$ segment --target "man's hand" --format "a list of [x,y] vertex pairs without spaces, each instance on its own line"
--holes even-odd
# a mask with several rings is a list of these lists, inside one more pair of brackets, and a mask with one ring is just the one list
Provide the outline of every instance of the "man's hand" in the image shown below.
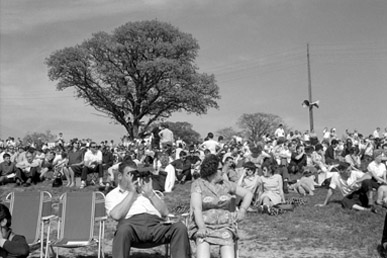
[[155,193],[153,191],[152,180],[150,177],[148,182],[147,183],[144,179],[140,179],[140,187],[142,191],[141,191],[144,196],[148,198],[151,198]]
[[124,187],[124,189],[130,192],[135,192],[136,190],[135,183],[134,185],[133,178],[133,174],[130,174],[130,173],[124,176],[124,184],[123,182],[122,187]]

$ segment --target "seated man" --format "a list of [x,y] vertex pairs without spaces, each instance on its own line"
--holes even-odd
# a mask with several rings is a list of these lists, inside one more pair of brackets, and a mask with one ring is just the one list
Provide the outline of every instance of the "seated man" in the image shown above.
[[137,165],[131,161],[126,161],[120,164],[117,177],[118,181],[118,186],[106,195],[105,206],[108,216],[117,221],[118,221],[117,229],[114,235],[112,249],[112,254],[113,258],[128,258],[131,246],[145,246],[150,244],[155,246],[167,243],[171,243],[171,257],[187,258],[190,257],[190,245],[186,228],[181,222],[170,224],[165,223],[164,219],[168,214],[168,210],[163,200],[156,195],[153,190],[151,178],[138,178],[138,174]]
[[180,159],[178,159],[174,161],[171,163],[174,167],[176,172],[176,178],[179,182],[179,183],[183,184],[187,181],[192,179],[191,170],[191,164],[189,160],[187,158],[187,154],[185,151],[181,151],[180,154]]
[[296,148],[294,153],[292,151],[290,163],[288,167],[288,171],[294,174],[303,172],[303,167],[307,165],[307,157],[304,151],[304,146],[299,144]]
[[10,227],[12,218],[9,210],[4,204],[0,204],[0,257],[26,258],[29,254],[29,247],[24,236],[14,234]]
[[318,204],[315,206],[321,207],[326,206],[330,200],[333,194],[333,192],[337,187],[341,193],[344,197],[341,202],[344,208],[366,211],[376,212],[375,208],[369,201],[367,194],[373,189],[370,186],[370,181],[369,176],[362,172],[356,170],[352,170],[349,164],[342,161],[337,168],[339,172],[334,172],[332,176],[328,191],[325,200],[323,204]]
[[54,151],[51,151],[47,152],[44,159],[41,164],[40,174],[39,176],[41,182],[45,177],[46,173],[50,171],[53,171],[54,167],[54,160],[56,155]]
[[34,160],[33,157],[33,153],[32,153],[28,151],[26,154],[26,160],[24,160],[16,164],[17,169],[16,178],[16,184],[20,186],[23,182],[26,187],[30,186],[32,182],[37,182],[37,178],[38,174],[37,172],[39,165],[38,161]]
[[334,138],[331,142],[331,145],[329,145],[325,152],[325,160],[326,164],[330,165],[335,164],[337,164],[339,162],[337,158],[336,157],[335,152],[339,144],[339,142],[335,139]]
[[11,159],[11,155],[8,153],[4,153],[3,156],[4,161],[1,163],[0,164],[0,185],[9,183],[14,182],[16,174],[16,169],[15,164],[11,162],[10,157]]
[[[222,174],[224,178],[225,179],[232,182],[236,182],[239,180],[239,176],[236,170],[236,166],[234,162],[234,160],[232,156],[228,156],[225,160],[224,164],[222,168]],[[251,161],[250,163],[252,163]]]
[[98,172],[99,178],[99,185],[104,187],[105,186],[103,182],[103,174],[102,159],[103,159],[101,151],[97,149],[97,146],[95,142],[91,142],[90,145],[90,150],[87,151],[84,156],[84,166],[82,170],[81,180],[81,184],[80,188],[82,189],[86,186],[87,174],[92,173]]

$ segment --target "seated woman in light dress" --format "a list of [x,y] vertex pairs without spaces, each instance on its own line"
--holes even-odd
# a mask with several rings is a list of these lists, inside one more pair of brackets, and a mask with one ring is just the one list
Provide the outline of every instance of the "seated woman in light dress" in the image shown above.
[[283,189],[283,185],[282,176],[278,174],[274,174],[278,166],[274,164],[264,164],[262,167],[263,176],[261,178],[261,183],[260,181],[258,204],[263,205],[263,212],[269,214],[271,207],[277,204],[284,203],[285,199]]
[[356,147],[351,147],[348,152],[348,153],[345,157],[345,162],[349,163],[350,164],[352,168],[359,170],[361,166],[361,162],[359,154],[359,149]]
[[[237,233],[237,222],[243,219],[252,200],[252,193],[232,182],[222,179],[221,169],[218,169],[219,161],[217,156],[210,154],[202,162],[200,173],[201,178],[199,178],[192,183],[191,192],[191,206],[189,227],[189,236],[196,241],[197,249],[197,258],[210,258],[210,245],[220,245],[221,255],[222,258],[229,258],[234,257],[234,241],[238,238]],[[235,199],[234,195],[243,199],[240,209],[236,212],[235,209]]]

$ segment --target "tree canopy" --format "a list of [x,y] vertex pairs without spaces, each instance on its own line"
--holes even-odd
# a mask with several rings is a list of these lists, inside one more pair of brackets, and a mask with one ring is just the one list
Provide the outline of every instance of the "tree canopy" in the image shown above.
[[34,144],[35,146],[39,148],[45,143],[50,142],[54,142],[56,138],[56,135],[52,134],[50,130],[45,130],[47,131],[43,133],[41,132],[28,132],[23,138],[23,143],[27,144],[28,145]]
[[255,144],[262,140],[262,136],[269,134],[273,134],[276,129],[280,124],[284,124],[283,120],[279,116],[271,114],[263,113],[256,113],[252,114],[244,114],[239,118],[238,123],[239,127],[243,129],[246,138],[251,142]]
[[110,34],[103,32],[93,34],[91,38],[78,45],[55,51],[46,60],[50,80],[57,81],[57,90],[63,90],[69,88],[75,89],[75,96],[82,99],[97,110],[107,115],[115,121],[125,127],[130,137],[134,138],[140,133],[146,131],[150,125],[159,119],[168,117],[174,112],[183,111],[200,115],[206,113],[209,108],[219,108],[216,100],[220,98],[219,91],[214,75],[198,72],[198,68],[195,63],[199,48],[197,41],[190,34],[179,31],[176,27],[166,23],[154,20],[150,21],[130,22],[117,28]]

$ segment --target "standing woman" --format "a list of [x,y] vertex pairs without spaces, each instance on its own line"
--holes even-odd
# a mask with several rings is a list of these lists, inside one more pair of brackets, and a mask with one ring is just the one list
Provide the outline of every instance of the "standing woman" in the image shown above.
[[[243,219],[252,200],[252,193],[232,182],[223,180],[221,170],[222,169],[218,169],[219,161],[217,156],[211,154],[203,160],[201,167],[200,174],[201,178],[194,181],[191,188],[191,206],[189,230],[189,236],[196,241],[197,249],[197,258],[210,258],[210,245],[221,245],[221,258],[229,258],[234,257],[234,243],[237,238],[237,222]],[[243,199],[240,209],[236,214],[235,210],[235,195]]]
[[284,197],[282,177],[278,174],[274,174],[277,168],[277,165],[267,164],[262,165],[263,176],[261,178],[261,185],[259,189],[260,192],[258,200],[258,204],[263,204],[263,211],[266,213],[270,213],[271,207],[277,204],[286,202]]
[[24,236],[14,234],[10,228],[11,224],[11,215],[8,208],[4,204],[0,204],[0,257],[8,258],[26,258],[29,254],[29,247]]

